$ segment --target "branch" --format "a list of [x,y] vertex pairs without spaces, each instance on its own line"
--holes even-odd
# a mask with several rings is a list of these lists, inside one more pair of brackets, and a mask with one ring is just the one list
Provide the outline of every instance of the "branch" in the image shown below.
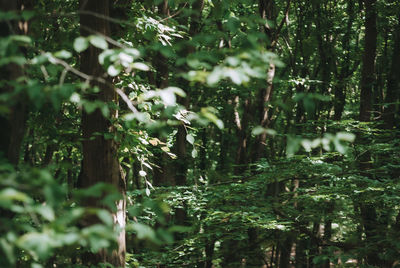
[[139,113],[138,111],[133,105],[131,101],[127,95],[120,89],[116,88],[116,92],[118,93],[128,106],[132,112],[136,114]]
[[272,42],[271,43],[271,48],[273,48],[276,44],[279,37],[281,31],[285,22],[288,18],[289,12],[291,1],[292,0],[287,0],[287,5],[286,5],[284,17],[283,17],[281,22],[277,30],[275,31],[274,32],[274,37]]

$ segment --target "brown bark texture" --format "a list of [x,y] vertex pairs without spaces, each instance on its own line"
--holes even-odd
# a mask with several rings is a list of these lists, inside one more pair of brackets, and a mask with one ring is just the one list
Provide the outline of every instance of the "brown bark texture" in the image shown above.
[[[21,147],[26,127],[26,123],[28,115],[28,108],[25,91],[14,96],[9,101],[8,105],[11,104],[8,116],[0,116],[0,123],[4,129],[1,133],[0,149],[11,164],[15,166],[18,164],[20,156]],[[21,20],[17,21],[9,21],[8,23],[5,21],[0,22],[0,37],[5,37],[9,35],[28,35],[29,27],[28,21]],[[2,78],[15,81],[24,74],[23,66],[18,65],[14,63],[10,63],[0,69],[0,79]],[[17,11],[31,9],[33,5],[31,1],[27,0],[15,1],[0,0],[0,10],[5,11]],[[0,93],[11,92],[14,90],[12,86],[5,84],[0,89]],[[24,54],[23,49],[19,48],[20,53]]]
[[385,106],[384,111],[383,118],[385,122],[385,126],[389,129],[392,129],[395,125],[395,121],[396,103],[399,99],[400,85],[400,52],[399,54],[400,48],[400,13],[398,19],[398,24],[395,31],[394,36],[395,36],[391,67],[387,81],[387,90],[385,100]]
[[[105,118],[98,108],[92,113],[82,112],[82,124],[83,140],[82,144],[83,154],[82,168],[80,176],[80,184],[82,188],[89,187],[101,182],[111,184],[119,190],[123,198],[116,203],[117,211],[113,212],[114,224],[122,229],[118,238],[118,249],[114,251],[110,254],[104,251],[88,258],[85,262],[92,264],[96,264],[100,262],[106,262],[118,267],[125,267],[125,254],[126,250],[124,229],[126,220],[125,209],[126,204],[125,197],[125,182],[121,172],[118,157],[118,145],[113,138],[105,138],[104,134],[114,134],[115,130],[112,123],[113,119],[117,118],[117,111],[111,111],[110,118]],[[108,20],[101,17],[109,17],[110,4],[108,0],[80,0],[80,7],[81,11],[88,11],[80,13],[81,36],[87,36],[94,31],[105,36],[110,36],[110,25]],[[117,103],[117,95],[112,85],[110,78],[105,75],[105,71],[98,61],[98,56],[101,51],[93,46],[81,54],[81,71],[94,77],[105,77],[108,83],[92,83],[91,86],[96,86],[100,89],[99,93],[92,93],[86,97],[92,101],[97,100],[107,103]],[[88,205],[98,207],[98,200],[90,200]],[[90,13],[96,13],[102,16],[94,16]]]
[[375,65],[377,42],[377,24],[376,26],[377,14],[375,5],[377,0],[364,0],[365,10],[366,15],[365,20],[365,38],[363,60],[362,68],[361,87],[360,103],[360,107],[359,120],[365,122],[370,121],[371,117],[372,107],[372,96],[373,88],[375,80]]

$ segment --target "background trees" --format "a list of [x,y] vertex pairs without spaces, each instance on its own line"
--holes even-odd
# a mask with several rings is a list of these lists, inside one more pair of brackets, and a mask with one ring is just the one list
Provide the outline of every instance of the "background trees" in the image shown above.
[[1,267],[90,266],[106,262],[117,267],[308,267],[353,266],[394,267],[399,260],[399,183],[398,91],[399,3],[390,0],[374,1],[223,1],[112,1],[73,1],[34,2],[28,1],[0,2],[0,69],[0,118],[2,127],[0,147]]

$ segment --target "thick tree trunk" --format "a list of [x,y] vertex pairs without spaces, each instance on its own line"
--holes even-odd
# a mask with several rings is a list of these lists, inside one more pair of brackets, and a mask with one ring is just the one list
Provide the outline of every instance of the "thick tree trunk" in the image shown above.
[[[372,104],[372,97],[373,87],[375,80],[375,64],[377,41],[377,30],[376,23],[377,17],[376,4],[376,0],[364,0],[365,10],[366,15],[365,22],[365,39],[363,61],[362,70],[360,104],[360,111],[359,115],[360,121],[367,122],[371,120]],[[381,267],[383,263],[379,256],[380,250],[376,241],[379,225],[376,209],[373,203],[370,202],[365,204],[360,205],[361,215],[367,244],[371,245],[370,249],[367,253],[366,262],[370,265]],[[359,167],[362,175],[369,177],[370,175],[369,169],[371,168],[370,159],[370,153],[367,152],[359,158]],[[369,142],[361,138],[360,142],[365,143]]]
[[[28,117],[28,107],[25,93],[17,95],[14,99],[9,100],[8,105],[11,104],[10,108],[10,112],[8,116],[0,116],[0,125],[4,128],[1,132],[0,150],[9,161],[9,162],[15,166],[17,165],[19,161],[22,142],[25,133],[27,117]],[[5,37],[9,35],[16,34],[27,35],[29,30],[27,21],[10,21],[10,23],[2,21],[4,22],[0,22],[0,37]],[[6,79],[12,81],[16,81],[19,77],[23,75],[23,67],[14,63],[10,63],[4,67],[0,68],[0,79]],[[23,9],[27,10],[32,8],[32,3],[28,0],[14,1],[0,0],[0,11],[19,11]],[[12,87],[5,84],[0,89],[0,93],[4,93],[12,91]]]
[[293,241],[291,234],[286,234],[287,237],[284,239],[283,243],[280,244],[280,253],[281,251],[280,258],[279,262],[280,264],[279,268],[289,268],[290,266],[290,259]]
[[[116,187],[123,194],[123,199],[117,202],[117,211],[113,213],[115,225],[122,229],[118,238],[118,249],[109,254],[104,251],[84,261],[88,264],[96,264],[100,262],[107,262],[117,267],[125,267],[125,232],[124,230],[126,217],[125,212],[125,183],[120,170],[120,166],[118,160],[118,146],[114,139],[107,139],[102,135],[97,135],[94,133],[114,133],[114,128],[111,122],[113,118],[117,118],[117,111],[111,111],[111,118],[105,118],[98,108],[93,113],[89,114],[84,111],[82,112],[83,154],[82,168],[80,178],[80,185],[84,188],[89,187],[100,182],[108,183]],[[81,54],[81,71],[89,75],[96,77],[104,76],[104,72],[103,68],[98,61],[98,56],[101,51],[95,47],[91,47]],[[108,20],[93,16],[85,13],[80,15],[81,31],[81,36],[86,36],[90,34],[87,29],[90,29],[106,36],[110,36],[110,26]],[[117,96],[110,79],[107,76],[106,80],[111,83],[92,83],[92,86],[99,86],[100,92],[87,97],[92,100],[99,100],[105,103],[113,102],[117,104]],[[109,17],[109,0],[80,0],[80,10],[101,14],[99,15]],[[97,200],[91,200],[88,205],[98,206]]]
[[372,107],[372,98],[373,86],[375,82],[375,64],[377,41],[377,28],[376,23],[377,17],[376,4],[376,0],[364,0],[366,17],[365,20],[365,39],[361,82],[360,109],[359,117],[361,121],[365,122],[370,121],[371,117]]

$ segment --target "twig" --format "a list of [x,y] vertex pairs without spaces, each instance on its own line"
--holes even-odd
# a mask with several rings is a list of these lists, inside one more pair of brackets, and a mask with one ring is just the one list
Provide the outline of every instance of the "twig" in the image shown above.
[[186,6],[187,4],[187,2],[185,2],[184,6],[174,14],[171,15],[158,21],[158,22],[162,22],[169,19],[174,17],[180,14]]
[[122,90],[117,88],[116,91],[118,93],[128,106],[132,112],[136,114],[139,113],[138,111],[133,105],[131,101],[128,97]]
[[81,24],[81,28],[83,28],[89,32],[94,34],[99,35],[103,38],[108,42],[113,45],[120,48],[127,48],[126,46],[111,38],[110,37],[103,34],[99,32],[94,30],[89,27],[82,25]]

